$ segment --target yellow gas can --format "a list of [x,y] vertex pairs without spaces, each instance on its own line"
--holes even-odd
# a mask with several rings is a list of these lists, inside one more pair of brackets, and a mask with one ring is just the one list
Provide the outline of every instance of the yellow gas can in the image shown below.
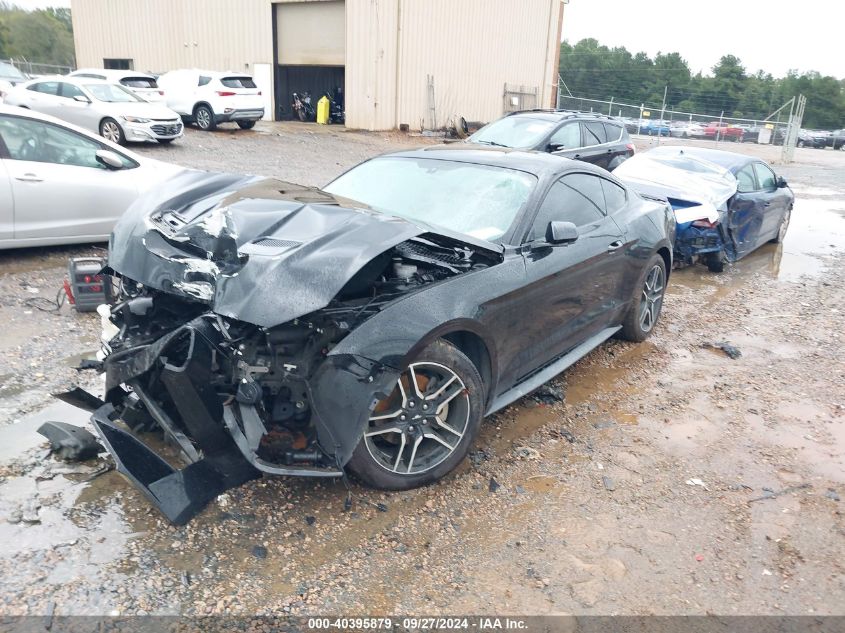
[[317,105],[316,122],[319,124],[328,124],[330,113],[330,100],[325,95],[318,100]]

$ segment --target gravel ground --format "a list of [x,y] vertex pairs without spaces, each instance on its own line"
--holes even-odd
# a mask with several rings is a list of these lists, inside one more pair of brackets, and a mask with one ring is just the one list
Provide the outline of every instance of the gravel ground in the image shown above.
[[[554,381],[566,400],[548,405],[527,397],[486,422],[474,453],[455,475],[431,488],[387,495],[353,485],[354,509],[342,512],[346,489],[339,483],[273,478],[255,481],[222,496],[186,527],[170,527],[113,471],[87,481],[99,463],[68,467],[46,458],[33,428],[48,414],[85,418],[61,408],[23,415],[44,405],[48,393],[75,380],[71,361],[96,348],[97,319],[67,311],[49,314],[27,307],[27,298],[55,294],[66,257],[91,249],[49,249],[0,253],[0,318],[13,324],[0,335],[0,417],[8,423],[0,431],[0,540],[10,544],[0,549],[0,615],[55,614],[402,614],[461,613],[534,614],[845,614],[845,529],[840,498],[845,494],[845,356],[842,348],[845,258],[845,153],[798,150],[799,163],[781,169],[799,197],[785,245],[768,245],[717,276],[698,268],[673,272],[660,325],[646,344],[608,342]],[[253,133],[190,134],[171,148],[145,147],[138,151],[192,166],[253,172],[318,185],[362,158],[420,140],[397,135],[360,134],[295,125],[262,125]],[[708,343],[737,346],[743,355],[734,360]]]

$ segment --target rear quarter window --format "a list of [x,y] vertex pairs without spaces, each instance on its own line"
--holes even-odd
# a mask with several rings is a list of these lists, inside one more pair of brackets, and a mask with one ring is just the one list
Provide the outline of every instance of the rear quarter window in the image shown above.
[[135,88],[159,88],[155,80],[151,78],[139,77],[128,77],[121,79],[120,83],[126,87]]
[[242,77],[236,77],[225,77],[220,80],[222,85],[228,88],[239,88],[252,89],[256,88],[256,85],[251,77],[246,76]]
[[607,140],[609,142],[614,142],[619,141],[622,137],[623,131],[623,127],[610,123],[605,123],[604,125],[606,130]]

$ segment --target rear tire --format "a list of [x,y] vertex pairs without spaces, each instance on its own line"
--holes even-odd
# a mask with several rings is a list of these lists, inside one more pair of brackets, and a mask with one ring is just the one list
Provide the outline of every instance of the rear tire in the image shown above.
[[638,281],[634,295],[623,322],[619,337],[629,341],[640,342],[646,339],[651,333],[659,318],[665,293],[667,277],[666,264],[661,255],[656,253],[650,259],[645,267]]
[[297,116],[300,122],[306,122],[307,117],[303,107],[297,110]]
[[406,490],[435,482],[449,473],[465,458],[479,431],[485,402],[485,387],[477,368],[460,350],[444,340],[437,340],[421,351],[401,375],[392,393],[385,399],[376,404],[365,431],[348,464],[349,469],[362,481],[372,487],[389,490]]
[[193,117],[196,124],[199,129],[205,131],[213,131],[216,127],[216,123],[214,114],[210,107],[206,105],[199,105],[194,110],[194,115]]
[[237,125],[242,129],[251,129],[255,127],[256,121],[237,121]]

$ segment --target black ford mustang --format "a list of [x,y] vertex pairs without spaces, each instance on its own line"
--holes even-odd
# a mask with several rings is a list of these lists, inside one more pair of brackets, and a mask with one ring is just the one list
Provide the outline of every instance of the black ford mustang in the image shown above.
[[[80,393],[68,398],[93,410],[93,422],[120,468],[172,522],[185,522],[218,493],[262,474],[339,477],[347,467],[366,483],[388,489],[404,489],[429,483],[449,473],[466,455],[484,417],[532,391],[614,334],[636,341],[649,336],[658,318],[671,265],[675,221],[668,203],[631,192],[606,171],[575,161],[519,151],[438,147],[389,155],[362,162],[320,191],[262,178],[189,172],[143,198],[118,222],[110,244],[109,269],[120,280],[121,297],[110,313],[118,332],[107,339],[105,402]],[[180,449],[189,466],[177,471],[125,428],[139,430],[161,429]]]

